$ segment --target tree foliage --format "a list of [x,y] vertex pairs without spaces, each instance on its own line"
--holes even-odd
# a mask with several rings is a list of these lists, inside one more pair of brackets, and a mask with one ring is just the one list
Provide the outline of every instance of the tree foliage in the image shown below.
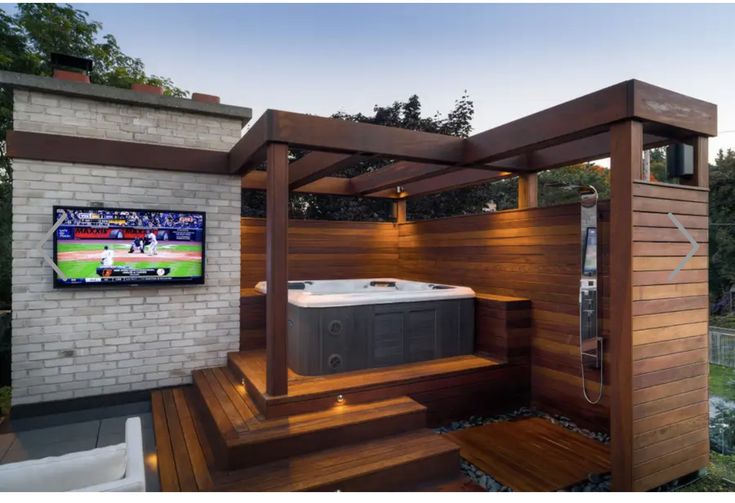
[[[94,63],[90,78],[92,82],[115,87],[128,88],[134,83],[146,83],[163,87],[165,94],[173,96],[186,96],[187,92],[175,86],[169,78],[146,74],[143,62],[124,53],[113,35],[102,33],[102,24],[89,19],[88,13],[68,5],[44,4],[19,4],[12,16],[0,9],[0,70],[47,76],[53,74],[49,62],[51,53],[57,52],[92,59]],[[0,310],[8,308],[10,303],[11,287],[11,273],[12,169],[11,164],[5,153],[6,132],[12,127],[12,92],[8,89],[0,88]]]
[[720,150],[715,160],[715,164],[710,169],[710,269],[710,290],[713,296],[718,297],[729,289],[735,282],[735,203],[735,151],[729,149],[725,152]]

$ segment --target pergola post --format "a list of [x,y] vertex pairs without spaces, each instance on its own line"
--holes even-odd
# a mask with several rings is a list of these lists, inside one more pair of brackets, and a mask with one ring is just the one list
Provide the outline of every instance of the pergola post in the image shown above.
[[518,178],[518,209],[527,208],[534,208],[538,207],[538,174],[534,172],[535,173],[527,173],[521,174]]
[[400,199],[393,202],[392,207],[392,216],[394,219],[395,223],[399,224],[406,223],[407,219],[406,199]]
[[267,355],[266,378],[266,392],[270,395],[286,395],[288,390],[287,339],[288,318],[287,313],[288,291],[288,243],[287,239],[288,225],[289,180],[288,175],[288,144],[272,143],[267,145],[266,238],[266,276],[267,286],[266,309],[266,351]]
[[641,180],[643,143],[642,123],[634,121],[625,121],[611,126],[611,161],[610,270],[609,274],[610,288],[610,346],[610,415],[612,488],[616,491],[630,491],[633,487],[633,374],[632,356],[633,340],[633,180]]

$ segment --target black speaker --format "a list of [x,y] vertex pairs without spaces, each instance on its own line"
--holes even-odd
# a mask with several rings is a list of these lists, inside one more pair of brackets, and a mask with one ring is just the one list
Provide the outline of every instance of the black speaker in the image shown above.
[[666,152],[667,172],[669,178],[688,177],[694,175],[694,151],[691,145],[680,143],[667,146]]

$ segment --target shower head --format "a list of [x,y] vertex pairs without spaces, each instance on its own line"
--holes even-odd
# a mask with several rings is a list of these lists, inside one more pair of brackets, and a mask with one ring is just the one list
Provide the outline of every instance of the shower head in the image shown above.
[[544,187],[554,188],[558,188],[564,190],[576,190],[582,195],[589,193],[593,193],[597,198],[598,192],[595,187],[591,185],[571,184],[560,182],[551,182],[544,184]]

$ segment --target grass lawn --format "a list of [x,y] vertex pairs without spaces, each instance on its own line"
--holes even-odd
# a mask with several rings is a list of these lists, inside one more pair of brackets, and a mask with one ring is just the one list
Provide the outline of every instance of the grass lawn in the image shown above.
[[724,328],[735,329],[735,315],[717,316],[710,316],[710,326]]
[[735,455],[724,455],[710,451],[710,464],[707,470],[708,474],[698,480],[694,483],[679,490],[687,492],[728,492],[735,491]]
[[710,392],[711,395],[718,396],[730,400],[735,401],[735,368],[731,368],[723,366],[711,364],[710,367],[710,374],[709,378]]

